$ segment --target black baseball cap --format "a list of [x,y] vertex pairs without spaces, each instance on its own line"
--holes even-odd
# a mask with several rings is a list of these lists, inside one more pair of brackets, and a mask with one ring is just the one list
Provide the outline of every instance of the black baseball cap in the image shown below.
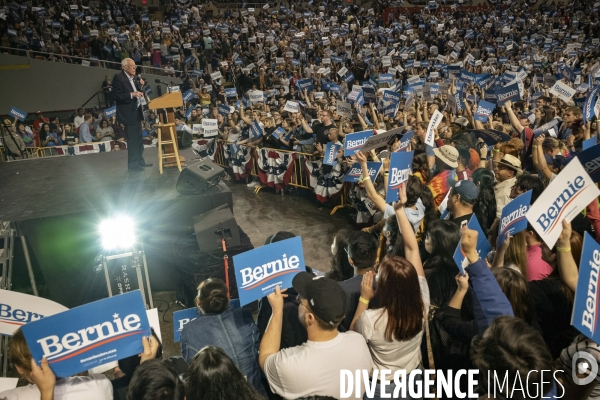
[[322,320],[332,326],[336,326],[335,320],[337,320],[345,314],[347,306],[347,297],[345,292],[337,282],[329,278],[323,277],[319,277],[307,272],[300,272],[293,278],[292,285],[297,292],[309,302],[310,308],[313,313]]

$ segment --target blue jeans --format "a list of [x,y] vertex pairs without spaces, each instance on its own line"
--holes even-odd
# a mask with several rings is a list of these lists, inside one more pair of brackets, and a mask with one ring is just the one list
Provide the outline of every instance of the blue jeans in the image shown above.
[[[398,397],[393,397],[393,394],[396,387],[393,380],[393,377],[387,376],[385,377],[391,382],[385,386],[385,393],[391,396],[387,398],[399,399],[412,400],[420,400],[424,397],[411,397],[410,392],[408,386],[408,373],[406,377],[407,384],[406,393],[406,397],[402,397],[402,391],[400,388],[398,391]],[[366,391],[363,397],[363,400],[377,400],[382,399],[381,394],[381,385],[378,380],[376,385],[375,390],[372,397],[368,397]],[[414,383],[421,382],[421,388],[423,385],[423,378],[422,373],[415,376]],[[421,390],[421,394],[425,393],[423,387]]]

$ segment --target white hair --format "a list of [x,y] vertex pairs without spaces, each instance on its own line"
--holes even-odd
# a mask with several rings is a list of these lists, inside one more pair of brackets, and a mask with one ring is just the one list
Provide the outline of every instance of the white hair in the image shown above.
[[122,67],[126,67],[128,62],[130,61],[134,61],[130,58],[126,58],[121,61],[121,63]]

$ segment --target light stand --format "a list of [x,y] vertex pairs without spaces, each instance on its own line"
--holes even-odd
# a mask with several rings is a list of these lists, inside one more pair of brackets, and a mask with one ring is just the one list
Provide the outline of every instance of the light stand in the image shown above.
[[[140,244],[140,249],[135,246],[128,251],[122,253],[105,255],[101,254],[97,259],[99,268],[101,264],[101,268],[104,272],[109,298],[113,296],[109,271],[109,262],[113,260],[126,259],[127,264],[121,266],[123,274],[127,277],[127,268],[136,270],[137,282],[146,306],[150,309],[154,308],[153,303],[152,294],[145,253],[143,249],[143,244]],[[123,289],[119,292],[124,293],[133,289],[126,282],[123,282]]]

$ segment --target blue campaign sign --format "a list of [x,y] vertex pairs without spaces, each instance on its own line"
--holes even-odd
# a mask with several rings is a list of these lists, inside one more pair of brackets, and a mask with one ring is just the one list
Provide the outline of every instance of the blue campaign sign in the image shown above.
[[301,237],[295,237],[267,245],[233,256],[234,267],[241,306],[243,306],[270,294],[279,286],[282,290],[292,287],[292,279],[297,273],[305,271],[305,267]]
[[19,121],[24,122],[28,114],[25,112],[13,106],[9,112],[9,115],[18,119]]
[[582,150],[586,150],[596,145],[597,143],[597,137],[595,136],[583,141],[582,144]]
[[394,105],[399,103],[401,98],[401,95],[391,90],[385,90],[383,93],[383,100],[385,101],[392,102]]
[[398,103],[391,103],[391,104],[385,107],[384,110],[384,116],[387,116],[391,118],[395,117],[396,114],[398,109]]
[[[362,168],[358,162],[353,164],[344,177],[342,182],[347,182],[356,183],[362,175]],[[381,162],[367,162],[367,166],[370,178],[372,182],[374,182],[381,168],[382,164]]]
[[224,116],[225,116],[229,115],[230,111],[231,111],[230,106],[223,104],[219,104],[218,109],[218,113]]
[[229,88],[225,89],[225,94],[226,98],[235,98],[237,95],[236,89],[234,88]]
[[474,115],[474,119],[481,122],[488,122],[490,116],[491,116],[493,111],[495,107],[495,104],[493,103],[488,102],[484,100],[480,100],[476,111]]
[[393,83],[393,75],[391,74],[379,74],[379,83],[389,83],[389,84]]
[[190,101],[193,97],[194,94],[193,93],[191,89],[187,91],[182,96],[184,101],[186,102]]
[[585,100],[583,107],[583,123],[585,124],[593,118],[594,114],[594,110],[596,102],[596,98],[597,98],[600,90],[600,86],[595,86],[589,93]]
[[105,108],[103,112],[106,119],[111,118],[115,116],[116,116],[116,106],[112,106],[114,107]]
[[511,139],[511,136],[503,132],[497,130],[489,129],[485,129],[481,130],[472,130],[471,132],[475,134],[475,136],[482,139],[488,146],[492,146],[500,142],[500,143],[508,141]]
[[376,103],[376,98],[375,89],[368,87],[363,87],[363,91],[364,101],[366,104],[371,103]]
[[255,119],[250,127],[250,132],[252,136],[254,139],[258,139],[260,137],[264,134],[263,130],[260,126],[258,122]]
[[150,328],[141,291],[137,290],[94,302],[23,325],[21,329],[24,335],[34,360],[39,364],[45,356],[56,376],[66,377],[112,361],[116,361],[143,352],[142,338],[150,335]]
[[341,145],[339,144],[335,144],[331,142],[328,142],[326,146],[324,155],[323,164],[334,166],[337,164],[337,154],[341,147]]
[[297,83],[298,88],[302,91],[306,90],[310,91],[314,90],[314,87],[312,79],[301,79],[303,80],[298,80]]
[[513,235],[526,229],[528,224],[526,217],[526,215],[531,203],[532,190],[529,190],[514,199],[503,208],[498,231],[498,246],[500,246],[505,240],[508,233]]
[[190,308],[174,312],[173,313],[173,322],[174,338],[174,342],[179,342],[182,330],[184,325],[192,321],[198,317],[199,311],[197,307],[192,307],[194,308]]
[[344,143],[344,156],[347,157],[354,155],[358,150],[360,150],[365,143],[373,134],[373,130],[365,130],[367,131],[362,131],[346,135]]
[[600,182],[600,145],[595,145],[577,154],[577,157],[580,161],[585,170],[594,182],[596,183]]
[[349,83],[355,80],[355,78],[352,72],[351,72],[344,76],[343,80],[347,83]]
[[571,323],[574,327],[587,337],[596,342],[600,341],[600,330],[597,331],[598,323],[598,304],[600,291],[598,289],[598,277],[600,266],[600,246],[587,231],[585,233],[583,246],[579,268],[579,273],[573,308]]
[[[478,231],[478,238],[477,242],[476,249],[480,257],[484,258],[493,249],[489,243],[486,235],[483,231],[474,213],[467,224],[467,226],[469,229]],[[464,276],[465,274],[465,269],[469,264],[469,262],[465,255],[462,251],[460,243],[456,247],[453,258],[460,272]]]
[[389,171],[388,184],[386,198],[386,203],[391,203],[398,200],[398,193],[400,186],[408,180],[412,170],[412,160],[414,155],[413,151],[409,152],[403,151],[401,152],[395,152],[391,154]]
[[411,142],[412,139],[414,135],[414,131],[412,130],[404,134],[401,139],[400,142],[398,149],[395,151],[399,152],[406,151]]
[[519,90],[518,83],[514,83],[514,84],[499,88],[496,89],[496,94],[499,107],[503,106],[508,100],[513,101],[520,100],[520,94]]

